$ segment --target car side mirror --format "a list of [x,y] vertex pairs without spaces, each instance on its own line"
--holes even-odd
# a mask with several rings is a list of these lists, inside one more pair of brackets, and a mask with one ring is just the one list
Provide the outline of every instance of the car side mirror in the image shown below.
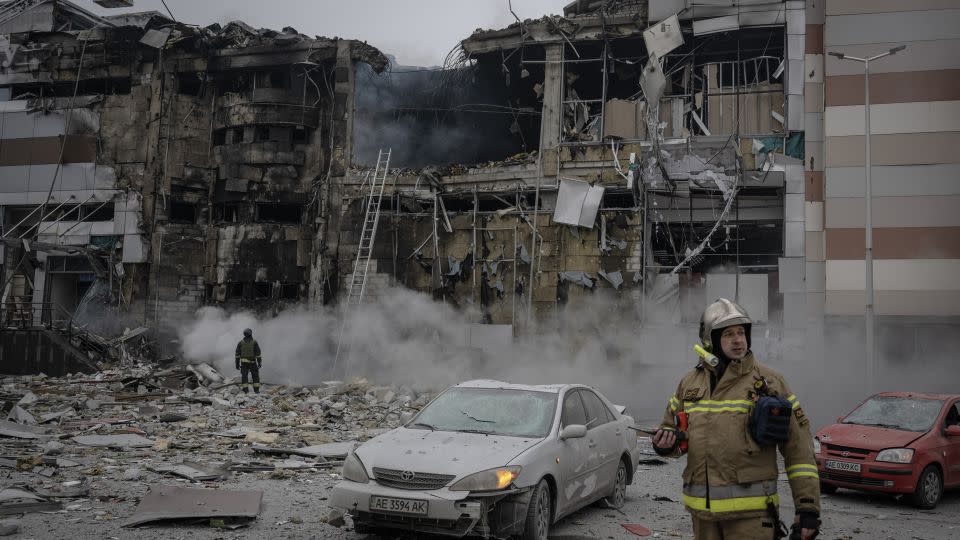
[[[948,437],[960,437],[960,425],[952,425],[945,428],[945,435]],[[570,426],[573,427],[575,426]]]
[[836,423],[842,423],[842,422],[844,418],[843,416],[838,416],[836,419]]
[[587,433],[587,429],[585,425],[570,425],[563,428],[560,434],[560,439],[564,440],[576,438],[584,438]]

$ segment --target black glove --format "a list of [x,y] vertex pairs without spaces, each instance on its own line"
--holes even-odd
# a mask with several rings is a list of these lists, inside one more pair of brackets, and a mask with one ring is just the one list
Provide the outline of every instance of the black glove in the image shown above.
[[241,363],[239,359],[237,359],[235,363],[237,371],[241,369]]
[[815,539],[818,535],[821,522],[817,513],[808,511],[800,511],[798,513],[799,521],[791,526],[790,540],[802,540],[802,529],[808,529],[815,530],[811,540]]
[[258,368],[262,367],[262,359],[257,359],[257,364]]

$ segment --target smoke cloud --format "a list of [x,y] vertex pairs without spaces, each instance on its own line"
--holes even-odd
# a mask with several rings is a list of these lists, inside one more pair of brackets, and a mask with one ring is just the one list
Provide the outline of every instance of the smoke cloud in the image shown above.
[[[631,299],[597,292],[581,297],[542,323],[532,335],[518,336],[513,343],[469,343],[469,334],[479,316],[469,310],[459,310],[416,292],[396,287],[370,303],[348,313],[339,365],[336,360],[341,312],[326,308],[316,311],[292,310],[262,320],[249,313],[229,314],[218,308],[202,308],[195,319],[180,330],[180,340],[186,360],[210,362],[227,375],[234,374],[234,350],[244,328],[251,328],[263,351],[262,379],[267,383],[308,385],[331,379],[361,376],[377,384],[406,385],[418,390],[438,389],[473,378],[489,378],[526,384],[581,383],[594,386],[615,402],[626,406],[635,419],[657,423],[682,374],[694,366],[697,358],[690,349],[697,338],[696,324],[651,324],[639,327],[636,307]],[[808,331],[798,342],[773,325],[757,325],[752,336],[757,359],[783,373],[817,428],[846,413],[866,396],[862,342],[854,324],[828,321],[817,345]],[[879,341],[885,346],[879,381],[883,390],[956,391],[957,376],[944,351],[956,350],[956,342],[939,354],[927,354],[958,340],[948,333],[920,346],[920,334],[933,338],[937,328],[923,325],[911,329],[880,324],[882,331],[890,334]]]

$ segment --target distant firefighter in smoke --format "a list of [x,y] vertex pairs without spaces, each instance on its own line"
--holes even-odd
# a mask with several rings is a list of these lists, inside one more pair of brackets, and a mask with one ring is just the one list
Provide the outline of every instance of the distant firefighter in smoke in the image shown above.
[[251,386],[248,381],[248,377],[252,377],[252,386],[255,393],[259,394],[261,385],[260,382],[259,370],[262,365],[261,350],[259,345],[253,337],[253,331],[248,328],[243,331],[244,338],[237,344],[235,355],[236,368],[241,371],[241,382],[240,387],[244,393],[248,393]]

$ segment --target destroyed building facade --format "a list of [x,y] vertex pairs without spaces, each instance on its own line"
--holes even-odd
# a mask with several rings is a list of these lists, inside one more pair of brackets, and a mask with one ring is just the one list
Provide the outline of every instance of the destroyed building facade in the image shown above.
[[[181,320],[205,303],[264,311],[307,300],[315,274],[328,200],[325,188],[330,174],[344,174],[351,152],[351,116],[355,66],[362,62],[378,73],[388,61],[380,52],[362,42],[306,36],[289,27],[280,31],[258,30],[239,22],[202,28],[182,24],[155,12],[100,17],[69,1],[13,1],[0,6],[0,108],[2,116],[0,213],[3,225],[4,325],[29,325],[72,314],[89,303],[114,305],[147,324]],[[312,291],[319,303],[328,300],[322,285]]]
[[[873,69],[875,267],[878,314],[925,324],[916,334],[957,325],[960,197],[953,140],[960,129],[958,11],[940,2],[773,1],[578,0],[558,14],[471,34],[449,55],[443,69],[400,68],[364,42],[304,37],[294,30],[255,30],[241,23],[196,29],[155,13],[100,17],[66,1],[37,0],[0,7],[2,137],[5,312],[22,319],[23,304],[77,306],[90,289],[152,322],[185,315],[202,305],[278,310],[285,302],[317,305],[350,299],[357,281],[367,301],[396,284],[478,312],[477,324],[497,324],[507,337],[574,306],[584,295],[609,294],[639,325],[695,323],[705,302],[720,295],[739,299],[759,323],[775,323],[788,343],[823,343],[823,317],[862,316],[864,286],[863,111],[862,72],[824,53],[839,48],[851,56],[903,43],[909,48]],[[368,220],[369,195],[382,189],[377,212]],[[379,152],[391,150],[388,170],[374,168]]]

